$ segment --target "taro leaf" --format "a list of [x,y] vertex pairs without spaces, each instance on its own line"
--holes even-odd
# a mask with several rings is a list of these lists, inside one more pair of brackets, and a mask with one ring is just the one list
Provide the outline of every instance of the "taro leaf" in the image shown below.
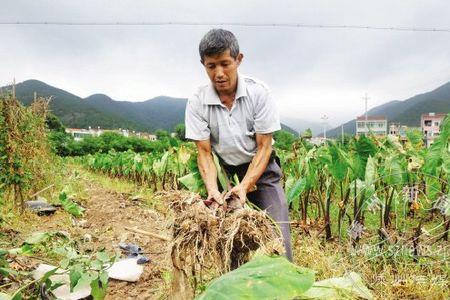
[[440,193],[441,189],[441,183],[439,179],[435,177],[429,176],[431,177],[426,177],[425,181],[426,185],[426,195],[428,199],[432,200],[436,200],[438,197]]
[[194,172],[184,176],[178,179],[180,183],[181,183],[190,191],[196,193],[202,194],[202,195],[206,194],[206,190],[202,179],[201,178],[200,174],[198,172]]
[[288,190],[287,191],[287,199],[289,204],[292,203],[293,207],[293,208],[296,212],[299,208],[299,201],[300,195],[306,190],[307,184],[305,183],[307,183],[305,178],[300,178],[292,184],[292,187]]
[[343,181],[347,174],[348,173],[349,163],[348,157],[346,157],[343,151],[339,149],[336,145],[329,146],[329,150],[332,158],[332,162],[329,166],[329,169],[331,173],[335,180],[339,181]]
[[383,178],[385,182],[389,185],[399,185],[403,183],[404,179],[404,175],[405,171],[403,169],[400,162],[400,158],[394,154],[392,154],[387,157],[385,161],[384,168],[384,176]]
[[256,299],[260,300],[263,299],[291,299],[302,294],[310,288],[314,282],[314,272],[309,269],[299,267],[289,262],[286,258],[279,256],[257,256],[249,262],[243,265],[239,268],[220,277],[214,280],[207,288],[197,299],[200,300],[212,299],[216,300],[235,299],[245,299],[249,300]]
[[64,192],[62,192],[59,196],[59,200],[65,210],[71,214],[76,217],[82,216],[85,209],[80,206],[76,203],[69,199],[66,193]]
[[286,196],[291,190],[292,189],[295,182],[295,178],[292,176],[288,176],[286,180],[284,186]]
[[375,183],[377,179],[377,168],[375,159],[373,157],[369,157],[367,160],[367,162],[365,172],[365,182],[367,186],[369,186]]
[[374,299],[372,294],[368,288],[364,284],[359,274],[352,272],[342,277],[339,277],[327,279],[314,283],[312,287],[299,297],[302,299],[325,299],[329,300],[336,299],[354,299],[358,298],[372,300],[370,299]]
[[33,234],[24,241],[24,243],[32,245],[41,243],[50,237],[50,234],[46,232],[34,232]]

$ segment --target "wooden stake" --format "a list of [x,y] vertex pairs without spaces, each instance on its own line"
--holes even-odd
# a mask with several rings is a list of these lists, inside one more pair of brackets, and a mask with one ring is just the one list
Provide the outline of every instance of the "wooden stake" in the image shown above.
[[172,240],[171,239],[165,236],[160,235],[155,233],[150,232],[135,228],[128,227],[124,227],[124,229],[130,231],[141,234],[149,236],[160,239],[161,240],[168,241]]

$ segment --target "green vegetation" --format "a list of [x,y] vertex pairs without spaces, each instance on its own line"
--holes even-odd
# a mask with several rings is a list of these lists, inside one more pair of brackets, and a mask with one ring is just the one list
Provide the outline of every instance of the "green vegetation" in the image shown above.
[[[283,295],[288,299],[294,297],[315,298],[340,298],[343,292],[346,297],[364,289],[363,280],[376,296],[421,298],[429,291],[437,292],[441,298],[449,298],[448,282],[450,266],[448,259],[448,234],[450,227],[450,116],[443,122],[440,135],[429,149],[424,148],[419,131],[407,132],[408,140],[403,144],[395,138],[366,136],[346,138],[344,143],[330,142],[321,146],[311,145],[304,139],[283,131],[275,134],[275,146],[282,163],[284,174],[283,182],[291,214],[296,264],[313,269],[307,270],[288,263],[280,257],[256,259],[246,265],[211,282],[200,297],[207,299],[217,298],[220,291],[226,289],[231,293],[246,293],[257,298],[262,285],[266,294]],[[88,213],[73,196],[81,177],[79,170],[107,179],[120,180],[134,186],[135,190],[148,189],[148,193],[159,191],[161,207],[166,207],[168,202],[164,197],[175,190],[190,189],[198,193],[203,188],[196,164],[195,145],[170,136],[167,131],[156,131],[159,140],[155,142],[108,133],[76,143],[64,133],[63,127],[56,117],[47,114],[47,100],[39,99],[28,107],[24,107],[12,96],[4,96],[0,102],[0,222],[8,231],[2,227],[0,231],[0,281],[10,299],[37,297],[43,282],[50,291],[59,285],[50,278],[56,272],[69,273],[71,289],[87,283],[94,299],[103,299],[108,285],[106,270],[115,258],[99,247],[85,251],[81,249],[82,239],[75,239],[61,231],[51,230],[32,232],[33,227],[15,228],[15,224],[27,224],[28,220],[39,217],[26,214],[20,215],[15,208],[23,208],[23,202],[51,185],[55,185],[54,192],[48,193],[50,202],[62,206],[56,217],[63,215],[66,219],[57,225],[64,227],[71,222],[76,223]],[[47,271],[42,279],[31,279],[29,271],[21,271],[17,264],[22,257],[47,260],[59,268]],[[426,276],[424,286],[407,282],[398,287],[391,284],[392,276],[399,275],[406,276]],[[89,198],[93,183],[89,182],[78,195]],[[379,274],[385,275],[382,285],[372,277]],[[126,202],[123,193],[117,193],[125,207],[131,203]],[[442,285],[432,285],[435,278],[441,278]],[[31,234],[26,237],[17,235],[14,230]],[[61,156],[77,156],[61,160],[51,149]],[[145,203],[146,207],[155,207],[151,199]],[[183,128],[178,125],[176,134],[181,135]],[[312,278],[312,270],[317,270],[317,276]],[[333,289],[338,285],[343,286],[338,292]],[[345,271],[357,271],[360,275]]]

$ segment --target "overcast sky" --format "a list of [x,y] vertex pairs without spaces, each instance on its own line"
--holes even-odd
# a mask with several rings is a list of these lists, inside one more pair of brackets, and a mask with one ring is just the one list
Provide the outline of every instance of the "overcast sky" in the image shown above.
[[[330,124],[335,125],[361,114],[364,109],[363,95],[367,92],[370,98],[369,108],[391,100],[403,100],[416,94],[426,92],[450,81],[450,32],[418,32],[383,30],[226,26],[67,26],[45,25],[0,25],[0,86],[11,83],[14,76],[18,82],[34,78],[84,97],[97,93],[104,93],[116,100],[143,101],[159,95],[189,97],[197,86],[206,82],[207,78],[198,56],[198,43],[205,32],[213,27],[222,27],[233,31],[239,40],[244,59],[240,72],[265,81],[270,86],[279,103],[282,116],[318,121],[323,114],[328,114]],[[450,29],[450,1],[419,0],[385,1],[260,1],[134,1],[80,1],[0,0],[0,22],[54,21],[81,22],[129,22],[298,23],[306,24],[444,28]]]

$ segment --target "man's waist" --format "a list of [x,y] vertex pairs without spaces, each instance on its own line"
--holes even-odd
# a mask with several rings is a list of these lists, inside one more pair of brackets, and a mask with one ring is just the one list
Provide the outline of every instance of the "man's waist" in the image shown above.
[[[243,170],[247,170],[251,162],[241,164],[237,165],[232,165],[228,164],[220,158],[220,156],[218,156],[219,158],[219,160],[223,168],[225,168],[226,172],[230,174],[243,172],[241,171]],[[273,162],[275,162],[279,164],[279,159],[276,155],[275,151],[273,150],[269,159],[269,164]]]

